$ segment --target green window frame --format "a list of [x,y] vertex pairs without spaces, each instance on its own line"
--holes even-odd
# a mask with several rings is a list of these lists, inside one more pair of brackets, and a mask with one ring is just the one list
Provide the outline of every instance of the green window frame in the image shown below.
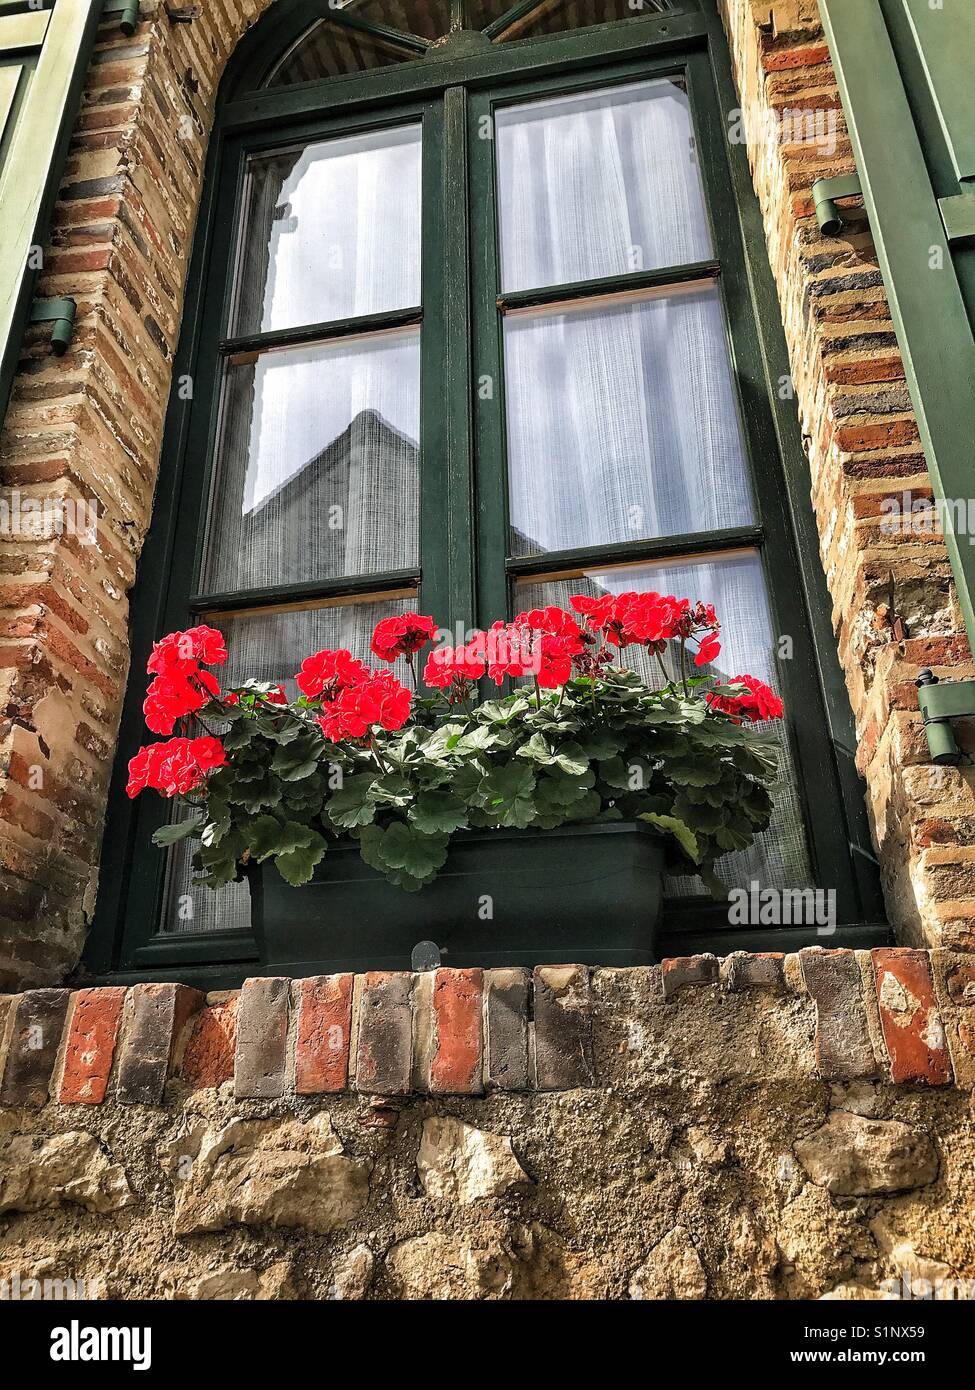
[[[495,46],[460,32],[415,60],[323,81],[259,88],[269,68],[320,15],[336,21],[336,12],[307,0],[280,0],[237,50],[224,81],[210,151],[174,380],[193,379],[193,400],[171,400],[154,515],[133,601],[133,680],[123,719],[102,864],[99,902],[86,959],[92,974],[145,979],[178,974],[210,988],[238,982],[259,960],[250,931],[174,934],[158,931],[167,858],[149,842],[169,810],[158,798],[125,799],[124,766],[145,737],[142,671],[154,637],[207,615],[389,591],[415,592],[422,611],[483,623],[512,612],[512,584],[522,577],[598,564],[635,563],[745,547],[760,552],[776,630],[793,638],[793,658],[778,664],[782,695],[795,714],[790,731],[815,884],[836,889],[839,927],[829,944],[876,944],[882,914],[858,779],[852,765],[853,733],[832,639],[795,411],[774,389],[789,373],[779,314],[744,152],[729,142],[725,115],[736,104],[715,0],[696,0],[680,10]],[[746,460],[751,470],[754,525],[526,557],[508,555],[504,389],[484,399],[475,385],[486,374],[503,384],[501,331],[504,313],[538,302],[678,284],[705,277],[716,286],[724,308]],[[231,355],[421,324],[421,565],[415,569],[224,594],[196,592],[219,419],[222,363]],[[704,262],[505,296],[500,287],[494,142],[478,135],[499,107],[511,103],[670,75],[687,85],[714,254]],[[418,121],[422,128],[422,305],[352,320],[233,338],[228,326],[247,157],[288,146],[388,127]],[[723,910],[691,898],[668,911],[663,945],[667,954],[808,944],[802,929],[730,931]]]

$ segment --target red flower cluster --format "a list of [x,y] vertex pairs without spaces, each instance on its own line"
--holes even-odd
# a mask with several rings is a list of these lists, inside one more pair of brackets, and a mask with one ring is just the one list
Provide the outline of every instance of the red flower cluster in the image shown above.
[[747,687],[747,692],[735,697],[711,694],[707,697],[710,707],[729,715],[739,723],[743,721],[756,722],[780,719],[784,713],[784,704],[768,685],[751,675],[745,674],[734,677],[730,684],[739,684]]
[[344,649],[321,651],[305,660],[296,681],[306,698],[322,700],[322,712],[317,721],[326,737],[333,742],[346,738],[362,738],[375,724],[390,732],[400,729],[410,715],[412,695],[388,670],[371,671]]
[[381,661],[391,662],[400,657],[410,658],[432,638],[437,628],[432,617],[407,613],[385,619],[378,623],[373,634],[371,649]]
[[199,785],[210,770],[226,765],[226,756],[222,743],[216,738],[207,736],[194,739],[178,738],[142,748],[129,764],[128,797],[133,798],[148,787],[168,798],[178,794],[184,795]]
[[474,682],[485,674],[486,662],[483,648],[484,634],[479,633],[464,646],[439,648],[429,653],[422,678],[427,685],[446,691],[448,702],[455,703],[468,698]]
[[689,600],[649,592],[639,593],[630,591],[617,595],[605,595],[599,598],[572,596],[570,602],[575,611],[584,616],[593,630],[603,633],[607,642],[621,649],[631,645],[642,645],[654,652],[663,652],[667,642],[697,640],[699,649],[695,655],[695,665],[702,666],[716,659],[721,649],[719,637],[720,626],[713,605],[699,603],[692,607]]
[[171,633],[155,645],[147,666],[147,672],[155,677],[149,687],[143,707],[145,721],[149,729],[156,733],[171,734],[177,720],[200,710],[213,698],[219,697],[219,684],[211,673],[203,669],[203,665],[219,665],[227,661],[227,654],[222,633],[206,626],[199,626],[188,631]]

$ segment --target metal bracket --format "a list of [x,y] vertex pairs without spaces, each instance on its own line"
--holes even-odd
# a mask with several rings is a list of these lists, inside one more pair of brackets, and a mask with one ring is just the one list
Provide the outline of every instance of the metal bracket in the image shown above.
[[115,14],[120,14],[119,26],[123,34],[130,36],[134,34],[140,18],[140,5],[139,0],[104,0],[102,13],[103,17]]
[[975,238],[975,196],[971,193],[963,193],[939,199],[939,207],[949,244],[955,244]]
[[924,668],[917,677],[918,702],[922,715],[932,760],[936,764],[957,765],[962,759],[950,722],[956,718],[975,716],[975,680],[941,683],[929,668]]
[[53,323],[53,327],[51,336],[52,350],[56,356],[64,356],[72,338],[77,309],[76,301],[69,297],[35,301],[32,306],[30,319],[31,323]]
[[858,196],[862,196],[861,182],[858,174],[853,174],[818,180],[813,184],[812,193],[818,224],[823,235],[833,237],[840,235],[844,224],[842,212],[836,205],[836,199]]

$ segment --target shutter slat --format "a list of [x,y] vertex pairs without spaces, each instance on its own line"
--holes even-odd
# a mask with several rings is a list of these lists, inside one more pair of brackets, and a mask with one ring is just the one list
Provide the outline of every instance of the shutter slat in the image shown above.
[[972,62],[975,57],[975,3],[971,0],[945,0],[943,7],[932,8],[929,0],[904,0],[904,5],[954,168],[959,181],[975,179],[975,75],[972,70]]

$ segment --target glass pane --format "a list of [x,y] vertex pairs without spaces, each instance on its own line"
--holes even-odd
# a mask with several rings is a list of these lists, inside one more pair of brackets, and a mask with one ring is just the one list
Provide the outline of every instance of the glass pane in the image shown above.
[[[415,608],[415,599],[399,597],[355,603],[346,600],[340,605],[288,613],[273,613],[225,619],[208,617],[207,621],[225,634],[229,660],[218,674],[225,690],[248,678],[282,682],[292,698],[297,692],[293,678],[305,657],[320,649],[344,647],[373,666],[380,665],[368,650],[373,628],[381,618]],[[196,844],[181,842],[170,850],[170,874],[163,915],[163,931],[179,933],[245,929],[250,926],[250,899],[247,884],[233,885],[219,892],[193,885],[191,860]],[[395,668],[400,680],[409,680],[404,662]]]
[[521,555],[710,530],[750,523],[753,516],[721,300],[713,284],[508,314],[504,322],[511,553]]
[[422,38],[433,40],[447,34],[450,28],[450,0],[343,0],[330,0],[332,7],[364,21],[414,34]]
[[253,360],[227,366],[222,429],[211,507],[205,591],[217,593],[405,568],[418,565],[420,329],[408,329],[265,353]]
[[341,24],[321,21],[312,27],[281,61],[266,80],[264,86],[275,87],[364,71],[419,57],[415,51],[399,47],[393,42]]
[[677,78],[665,78],[501,108],[495,114],[501,235],[502,289],[509,292],[706,260],[712,253],[687,92]]
[[[779,689],[773,656],[774,642],[768,599],[760,559],[756,551],[737,552],[586,572],[584,578],[544,582],[528,581],[515,585],[515,611],[553,603],[568,608],[570,595],[652,591],[713,603],[722,622],[722,650],[718,663],[707,669],[720,678],[750,673]],[[772,792],[775,808],[772,824],[748,852],[728,856],[718,864],[718,876],[729,886],[747,887],[753,879],[763,886],[805,888],[813,885],[794,762],[782,722],[764,728],[780,737],[779,779]],[[666,888],[671,897],[698,894],[703,890],[697,879],[671,879]],[[641,664],[635,647],[626,650],[623,658],[652,684],[660,679],[646,660]]]
[[542,0],[530,13],[514,23],[499,36],[500,41],[507,41],[607,23],[675,12],[688,8],[684,0]]
[[421,135],[418,124],[374,132],[362,133],[249,159],[247,167],[247,183],[233,332],[241,334],[279,330],[416,306],[420,303]]

